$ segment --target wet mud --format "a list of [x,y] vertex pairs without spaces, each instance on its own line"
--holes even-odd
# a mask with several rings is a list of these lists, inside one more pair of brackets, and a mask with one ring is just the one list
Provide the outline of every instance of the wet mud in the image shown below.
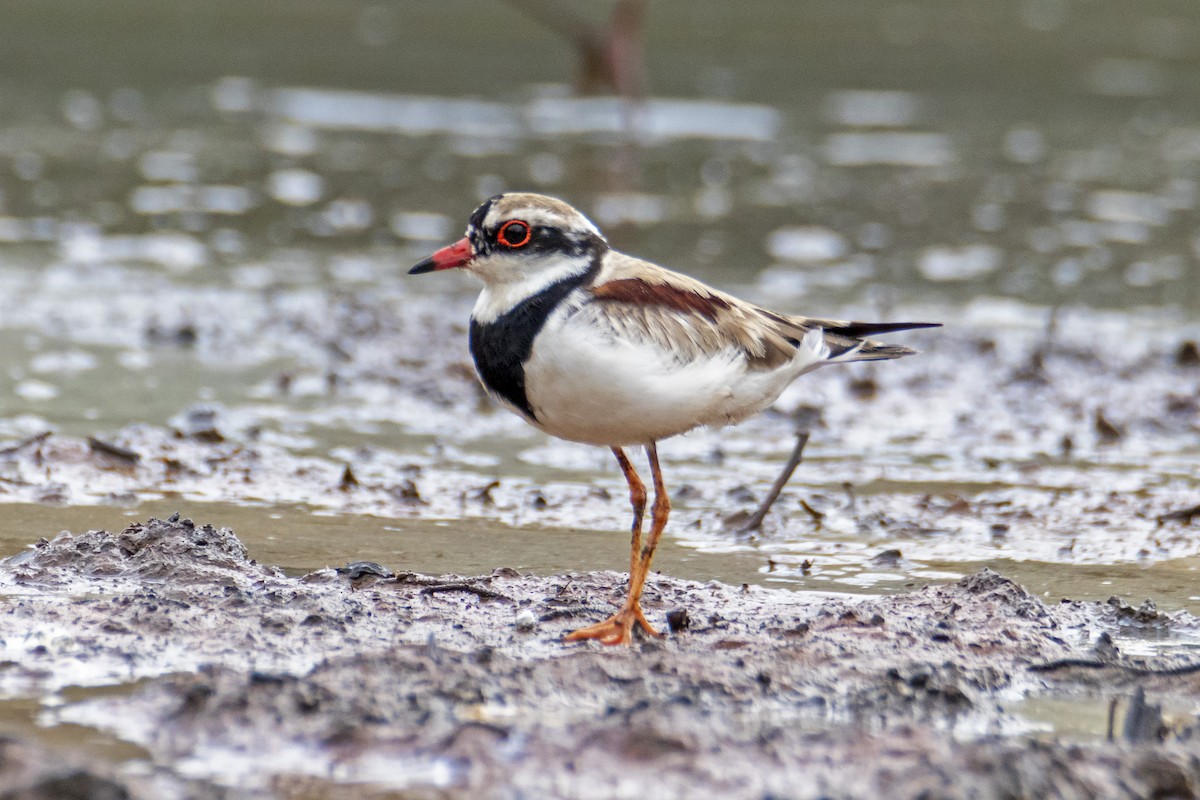
[[[1098,15],[1061,2],[980,4],[951,13],[927,0],[845,11],[839,3],[693,8],[694,25],[652,23],[653,80],[636,116],[611,99],[574,96],[566,54],[529,41],[530,20],[491,1],[394,13],[376,2],[293,10],[287,25],[266,24],[255,4],[217,0],[199,17],[59,13],[53,3],[29,4],[13,23],[30,52],[60,54],[55,70],[17,48],[6,80],[0,249],[0,543],[0,639],[0,797],[514,797],[643,795],[651,780],[667,794],[732,797],[1187,797],[1195,793],[1196,657],[1200,608],[1200,275],[1194,226],[1200,146],[1193,19],[1181,9],[1120,2]],[[895,339],[923,352],[894,364],[823,370],[796,383],[769,412],[732,429],[681,436],[660,447],[674,509],[646,607],[670,636],[624,651],[562,646],[563,632],[603,617],[623,593],[621,566],[629,514],[622,479],[605,451],[545,439],[483,398],[467,355],[465,326],[477,288],[462,276],[407,278],[407,267],[460,234],[466,212],[494,191],[531,188],[561,196],[589,212],[615,245],[785,313],[947,324]],[[796,475],[758,527],[742,530],[802,432],[811,435]],[[163,521],[97,534],[177,509],[240,531]]]
[[[1190,340],[1146,326],[1145,336],[1113,338],[1113,331],[1133,323],[1089,312],[1060,313],[1052,331],[1033,310],[1016,309],[1022,327],[1012,328],[1012,309],[994,308],[948,330],[914,336],[928,350],[916,358],[864,369],[827,370],[798,382],[770,412],[729,430],[696,432],[661,447],[676,511],[669,531],[700,550],[757,549],[771,559],[773,579],[820,581],[851,590],[884,580],[870,558],[898,549],[914,572],[945,575],[933,563],[989,563],[1005,559],[1083,565],[1166,561],[1199,555],[1192,510],[1200,493],[1194,470],[1200,421],[1200,373],[1188,358]],[[444,299],[412,298],[249,309],[237,322],[202,331],[190,348],[200,360],[219,360],[231,341],[255,343],[264,361],[290,356],[291,367],[267,376],[240,401],[195,403],[163,424],[132,424],[79,437],[27,418],[0,447],[0,502],[129,505],[160,498],[297,505],[337,513],[436,519],[481,518],[515,526],[532,525],[618,530],[628,525],[618,474],[606,451],[537,437],[517,418],[487,403],[467,362],[459,316],[443,314]],[[753,536],[737,536],[731,515],[748,512],[763,497],[788,453],[797,427],[812,433],[795,481]]]
[[[1193,706],[1200,695],[1200,658],[1176,655],[1125,655],[1116,643],[1135,629],[1165,639],[1196,634],[1200,621],[1187,614],[1113,601],[1046,603],[990,569],[951,583],[885,597],[825,595],[652,576],[643,601],[649,618],[669,633],[625,648],[563,645],[565,632],[604,617],[623,593],[624,575],[606,572],[534,577],[500,566],[487,576],[423,575],[364,561],[293,577],[254,560],[232,531],[176,518],[43,540],[0,564],[6,614],[0,615],[0,684],[6,696],[47,696],[42,724],[86,726],[144,749],[147,757],[113,765],[81,763],[73,779],[95,781],[114,797],[157,797],[167,783],[184,797],[634,797],[653,784],[663,796],[792,797],[1188,797],[1200,783],[1195,721],[1163,716],[1161,707]],[[1113,737],[1051,738],[1017,711],[1023,701],[1054,696],[1130,708],[1134,687],[1142,688],[1140,728],[1116,725]],[[11,741],[3,768],[44,784],[63,769],[35,742]],[[74,701],[55,693],[86,685],[120,688]]]

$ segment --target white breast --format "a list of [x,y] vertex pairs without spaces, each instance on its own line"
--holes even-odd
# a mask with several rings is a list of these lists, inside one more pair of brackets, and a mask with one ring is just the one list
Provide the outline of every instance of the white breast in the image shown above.
[[719,426],[737,422],[768,407],[794,378],[820,365],[829,356],[821,335],[807,336],[791,362],[771,371],[750,369],[744,355],[734,347],[715,355],[686,361],[652,343],[626,340],[564,308],[552,316],[534,343],[532,354],[525,366],[525,390],[543,431],[567,440],[610,446],[644,444],[688,431],[699,426]]

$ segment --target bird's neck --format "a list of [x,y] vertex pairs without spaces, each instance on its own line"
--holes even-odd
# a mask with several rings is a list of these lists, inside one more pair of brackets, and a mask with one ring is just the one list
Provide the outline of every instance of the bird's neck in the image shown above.
[[545,259],[534,269],[530,269],[528,262],[510,270],[501,269],[480,275],[485,284],[473,311],[472,318],[484,324],[494,321],[529,298],[538,295],[556,284],[569,283],[581,285],[591,279],[587,275],[597,273],[599,265],[596,258],[588,255],[572,256],[565,255]]

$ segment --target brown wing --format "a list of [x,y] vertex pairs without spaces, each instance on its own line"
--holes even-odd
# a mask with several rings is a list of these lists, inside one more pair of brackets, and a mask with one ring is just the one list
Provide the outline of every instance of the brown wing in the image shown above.
[[687,361],[724,352],[741,351],[753,368],[774,369],[788,362],[794,355],[796,346],[778,331],[778,325],[761,315],[757,308],[688,277],[618,253],[611,253],[591,290],[593,312],[603,317],[596,319],[626,338],[653,343]]
[[873,341],[865,337],[901,330],[939,326],[933,323],[868,323],[781,315],[735,298],[690,277],[612,251],[591,291],[595,306],[603,316],[603,322],[626,337],[654,343],[686,360],[735,348],[743,352],[753,368],[774,369],[790,361],[805,333],[815,328],[822,328],[831,357],[851,361],[892,359],[916,352],[910,348]]

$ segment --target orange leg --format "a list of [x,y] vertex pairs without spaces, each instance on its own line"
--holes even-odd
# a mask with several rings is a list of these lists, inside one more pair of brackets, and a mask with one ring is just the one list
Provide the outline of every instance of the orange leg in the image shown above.
[[611,448],[620,466],[629,486],[630,492],[630,501],[634,514],[631,531],[631,557],[630,568],[631,574],[636,568],[641,543],[643,519],[647,498],[645,487],[629,459],[620,447]]
[[631,503],[634,510],[631,547],[631,566],[629,592],[621,609],[609,619],[573,632],[566,637],[566,641],[596,639],[607,645],[628,644],[632,641],[632,630],[635,624],[652,636],[661,636],[646,619],[640,607],[640,598],[658,541],[669,517],[670,505],[662,477],[655,444],[651,443],[647,448],[653,479],[655,495],[652,511],[652,525],[645,544],[641,544],[641,528],[646,498],[645,488],[623,451],[614,446],[613,450],[630,486]]

